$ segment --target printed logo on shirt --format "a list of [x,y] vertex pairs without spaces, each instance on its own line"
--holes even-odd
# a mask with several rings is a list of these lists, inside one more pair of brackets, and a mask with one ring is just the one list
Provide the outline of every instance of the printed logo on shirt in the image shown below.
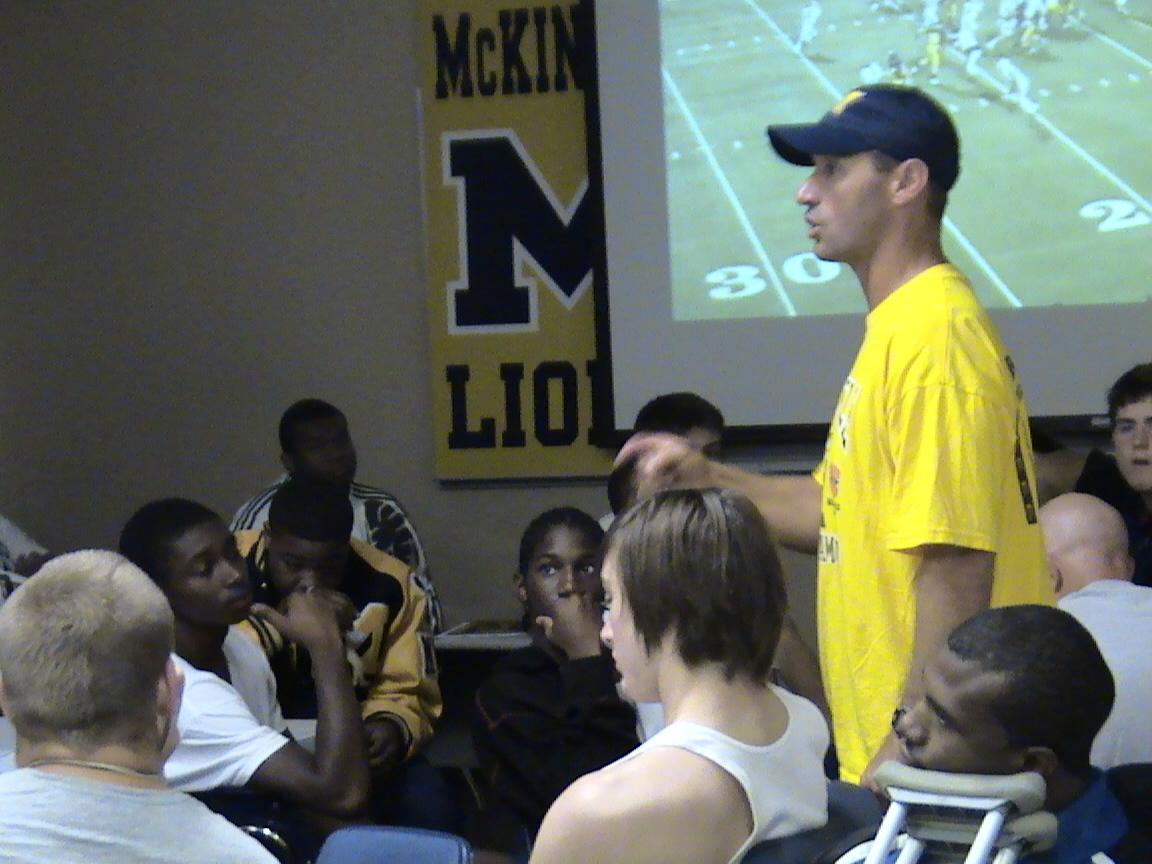
[[852,414],[862,392],[862,388],[857,380],[849,375],[844,384],[837,405],[835,417],[835,430],[840,442],[841,449],[846,453],[850,451],[850,438],[849,434]]
[[1014,362],[1010,355],[1004,355],[1004,361],[1006,366],[1015,385],[1015,393],[1017,401],[1022,403],[1024,399],[1024,393],[1022,384],[1018,377],[1016,367]]
[[820,533],[817,552],[818,563],[823,564],[839,564],[840,560],[840,546],[838,536],[822,529]]

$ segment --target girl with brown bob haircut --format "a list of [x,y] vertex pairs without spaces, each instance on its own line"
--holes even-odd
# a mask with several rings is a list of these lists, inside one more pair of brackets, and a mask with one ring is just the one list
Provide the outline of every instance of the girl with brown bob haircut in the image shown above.
[[827,801],[822,762],[829,736],[823,717],[812,704],[769,683],[769,675],[786,605],[781,569],[767,526],[753,504],[738,493],[711,489],[665,491],[633,507],[618,520],[607,537],[602,571],[607,605],[602,637],[611,648],[625,694],[635,701],[660,701],[669,725],[626,757],[575,782],[557,801],[544,820],[532,858],[534,864],[584,861],[644,863],[649,862],[738,862],[755,843],[818,827],[826,821]]

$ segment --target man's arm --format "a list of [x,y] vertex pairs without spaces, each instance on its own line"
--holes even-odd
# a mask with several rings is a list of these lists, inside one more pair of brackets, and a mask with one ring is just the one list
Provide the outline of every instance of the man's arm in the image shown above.
[[[901,699],[901,705],[913,705],[922,695],[923,671],[928,662],[942,648],[953,628],[990,606],[995,560],[995,553],[948,545],[927,545],[912,551],[921,557],[915,579],[916,615],[912,656]],[[871,760],[861,779],[861,784],[874,788],[870,778],[881,762],[900,759],[900,750],[894,733],[889,732],[880,750]]]
[[779,674],[779,683],[790,691],[811,701],[821,712],[829,723],[831,716],[826,697],[818,658],[813,649],[803,640],[790,614],[784,618],[780,640],[774,660],[774,667]]
[[310,654],[318,706],[315,755],[294,743],[286,745],[262,763],[246,785],[257,791],[289,799],[324,814],[344,818],[356,818],[367,806],[370,793],[370,782],[363,727],[344,648],[343,637],[331,604],[318,596],[297,592],[288,597],[286,615],[262,605],[253,606],[253,613],[272,624],[284,637],[304,647]]
[[953,629],[990,605],[996,556],[991,552],[947,545],[929,545],[916,550],[921,558],[915,581],[917,608],[914,645],[908,681],[905,687],[905,697],[921,695],[923,670],[929,661],[940,649]]
[[617,456],[616,465],[635,458],[640,497],[646,497],[661,489],[719,487],[739,492],[751,499],[761,512],[777,540],[788,547],[804,552],[814,552],[819,538],[821,499],[821,487],[811,475],[761,475],[709,460],[679,437],[665,434],[641,433],[630,438]]

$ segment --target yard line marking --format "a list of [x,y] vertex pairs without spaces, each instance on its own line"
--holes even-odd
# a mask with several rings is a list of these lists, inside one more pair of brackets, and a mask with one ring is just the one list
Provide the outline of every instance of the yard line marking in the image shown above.
[[1140,54],[1093,27],[1089,25],[1082,25],[1086,30],[1130,59],[1142,65],[1147,69],[1152,70],[1152,61]]
[[[1007,302],[1013,307],[1020,308],[1023,304],[1019,297],[1013,292],[983,255],[976,248],[955,223],[950,218],[944,217],[943,226],[962,248],[968,253]],[[844,94],[815,64],[796,49],[791,39],[762,8],[756,0],[745,0],[745,2],[760,19],[776,34],[819,81],[824,88],[834,99],[839,100]]]
[[755,0],[745,0],[746,4],[751,7],[752,11],[763,21],[802,63],[820,82],[830,95],[838,99],[843,95],[827,76],[806,56],[796,48],[795,43],[789,35],[779,27],[776,23],[759,5]]
[[991,265],[949,217],[943,217],[943,223],[957,243],[960,244],[992,281],[1006,301],[1014,308],[1021,308],[1025,305],[1020,299],[999,276]]
[[[1101,176],[1116,186],[1152,216],[1152,204],[1138,192],[1038,111],[1028,114],[1075,154],[1083,160]],[[977,64],[976,72],[987,82],[1001,93],[1006,95],[1008,87]],[[959,57],[963,56],[954,48],[949,48],[950,52]]]
[[730,204],[734,210],[747,238],[751,244],[771,282],[788,316],[793,317],[797,316],[796,307],[787,293],[778,274],[760,240],[735,192],[674,79],[666,67],[662,66],[661,70],[665,82],[698,143]]

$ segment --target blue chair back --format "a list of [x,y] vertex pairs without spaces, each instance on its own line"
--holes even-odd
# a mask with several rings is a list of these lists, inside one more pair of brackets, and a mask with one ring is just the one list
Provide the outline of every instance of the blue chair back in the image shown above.
[[394,864],[399,861],[408,864],[472,864],[472,850],[467,841],[455,835],[423,829],[379,826],[354,826],[335,831],[325,840],[315,864]]
[[764,841],[751,848],[742,859],[742,864],[822,864],[826,861],[834,861],[841,853],[862,840],[870,839],[876,832],[884,813],[883,807],[874,794],[864,788],[840,781],[830,781],[828,787],[828,821],[825,826],[788,837]]

